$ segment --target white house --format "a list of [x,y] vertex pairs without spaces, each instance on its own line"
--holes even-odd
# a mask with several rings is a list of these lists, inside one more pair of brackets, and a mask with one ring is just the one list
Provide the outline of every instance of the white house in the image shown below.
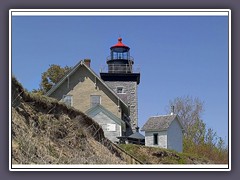
[[86,114],[97,122],[102,128],[106,137],[113,142],[118,142],[118,141],[117,137],[122,136],[122,133],[126,131],[126,125],[124,121],[119,118],[102,106],[101,105],[97,105],[87,111]]
[[141,130],[141,131],[145,131],[145,145],[148,146],[158,147],[163,148],[170,149],[174,150],[178,152],[182,152],[183,148],[183,133],[184,129],[182,124],[178,115],[174,114],[170,114],[172,115],[166,115],[156,116],[150,117]]

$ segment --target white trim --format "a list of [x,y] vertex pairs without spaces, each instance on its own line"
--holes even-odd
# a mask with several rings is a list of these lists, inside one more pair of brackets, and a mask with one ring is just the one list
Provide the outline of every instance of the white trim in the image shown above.
[[[227,169],[229,165],[223,164],[217,164],[219,165],[213,164],[204,164],[184,165],[185,164],[179,165],[171,164],[167,164],[149,165],[151,164],[145,165],[132,165],[134,164],[128,165],[123,165],[115,164],[107,165],[103,164],[99,165],[86,164],[82,165],[48,165],[50,164],[42,165],[37,165],[33,164],[29,165],[17,165],[13,164],[12,167],[11,171],[71,171],[122,171],[174,171],[188,171],[186,172],[193,171],[230,171],[230,169]],[[81,169],[75,169],[77,168],[83,168]],[[112,168],[118,168],[117,170]],[[101,167],[103,169],[98,169]],[[16,169],[18,168],[23,168],[21,169]],[[38,169],[33,169],[35,168],[40,168]],[[94,168],[92,169],[87,169],[89,168]],[[210,168],[208,169],[203,169],[205,168]],[[136,168],[134,169],[131,168]]]
[[[116,116],[116,115],[109,111],[101,105],[97,105],[97,106],[91,108],[84,113],[91,117],[93,117],[92,114],[94,112],[98,110],[98,109],[102,110],[99,112],[102,112],[113,120],[118,124],[122,126],[122,124],[125,125],[125,122],[120,118]],[[116,120],[118,121],[115,121]]]
[[[106,126],[106,131],[109,132],[116,132],[117,130],[117,124],[115,123],[107,123]],[[120,126],[121,126],[121,125],[120,124]]]
[[12,38],[11,33],[12,35],[12,29],[11,25],[12,21],[10,20],[12,20],[11,11],[9,11],[9,137],[8,135],[9,139],[9,170],[13,169],[12,168],[11,165],[12,167],[12,155],[11,157],[12,151],[12,107],[11,109],[12,105],[12,92],[11,94],[12,90],[12,55],[11,57],[12,53]]
[[98,15],[105,16],[158,16],[225,16],[229,15],[229,13],[230,9],[36,9],[11,9],[12,16],[60,16],[64,15],[65,16],[100,16]]
[[79,63],[74,66],[72,70],[70,70],[70,72],[66,75],[54,86],[44,95],[49,96],[66,80],[67,75],[69,75],[69,76],[73,74],[80,66],[83,66],[89,70],[91,74],[99,80],[118,100],[120,100],[120,101],[126,108],[127,110],[128,106],[120,99],[119,99],[118,95],[107,85],[106,84],[95,72],[84,63],[85,62],[81,60]]
[[[92,108],[96,106],[99,105],[101,105],[101,95],[95,94],[91,94],[90,97],[90,108]],[[95,96],[99,96],[99,104],[98,104],[94,106],[92,106],[92,97]]]
[[119,135],[121,138],[122,134],[122,122],[119,127],[120,135]]
[[[126,94],[125,91],[125,90],[124,86],[117,86],[116,89],[116,93],[119,94]],[[118,88],[122,88],[122,92],[120,93],[118,93]]]
[[229,93],[228,102],[229,100],[228,105],[229,109],[228,110],[228,126],[229,124],[228,131],[228,142],[229,152],[228,150],[229,158],[228,157],[229,165],[229,169],[231,169],[231,143],[232,145],[231,140],[231,10],[229,10],[229,15],[228,13],[229,19],[229,27],[228,31],[229,35],[228,40],[229,40],[228,45],[229,45],[228,49],[229,53],[228,61],[229,65],[228,68],[229,66],[228,77],[229,77],[228,82],[229,83],[228,88],[228,95]]
[[[229,140],[229,164],[207,164],[185,165],[171,165],[173,164],[165,165],[162,164],[158,165],[113,165],[115,164],[107,165],[67,165],[47,165],[49,164],[41,165],[20,165],[12,164],[11,155],[11,118],[9,121],[9,170],[12,171],[93,171],[93,169],[87,169],[90,168],[94,168],[94,171],[174,171],[215,171],[231,171],[231,10],[229,9],[164,9],[101,9],[36,9],[10,9],[9,12],[9,83],[9,118],[12,117],[11,102],[11,91],[12,61],[11,52],[12,54],[11,33],[12,29],[11,24],[11,20],[12,16],[30,16],[37,15],[35,16],[54,15],[63,15],[67,16],[69,15],[73,15],[74,11],[80,11],[85,12],[80,15],[88,13],[88,11],[96,11],[95,13],[87,14],[95,16],[98,14],[105,15],[101,12],[106,10],[106,14],[117,15],[117,13],[111,12],[109,11],[118,11],[120,16],[127,15],[127,12],[123,11],[133,11],[136,16],[137,12],[135,11],[141,11],[140,16],[161,15],[178,16],[178,14],[187,16],[188,15],[195,16],[199,15],[200,16],[206,15],[210,16],[215,15],[228,16],[229,20],[229,55],[228,59],[229,71],[228,75],[229,79],[228,93],[229,97],[228,108],[228,122],[229,128],[228,126],[229,134],[228,132]],[[112,90],[108,88],[112,92],[116,97],[116,95]],[[121,103],[127,107],[127,105],[123,102]],[[72,169],[74,168],[83,168],[81,169]],[[31,11],[39,11],[37,12],[29,12]],[[35,168],[43,168],[41,169],[33,169]],[[110,168],[120,168],[118,169],[112,169]],[[150,13],[146,14],[148,10]],[[15,169],[17,168],[24,168],[22,169]],[[53,13],[48,12],[52,11]],[[103,83],[106,87],[105,83]],[[59,12],[56,11],[63,11]],[[160,12],[153,12],[158,11]]]

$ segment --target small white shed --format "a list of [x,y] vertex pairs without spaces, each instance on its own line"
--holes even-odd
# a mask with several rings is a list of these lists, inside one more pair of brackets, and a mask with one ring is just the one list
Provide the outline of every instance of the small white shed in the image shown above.
[[182,152],[183,148],[183,133],[184,129],[180,119],[178,115],[174,114],[170,114],[172,115],[166,115],[156,116],[150,117],[141,130],[141,131],[145,131],[145,145],[147,146],[151,146],[163,148],[170,149],[174,150],[178,152]]
[[85,113],[101,126],[104,132],[105,137],[106,137],[113,142],[118,142],[118,141],[117,137],[122,136],[122,135],[126,130],[126,126],[124,121],[117,117],[101,105],[98,105],[90,109]]

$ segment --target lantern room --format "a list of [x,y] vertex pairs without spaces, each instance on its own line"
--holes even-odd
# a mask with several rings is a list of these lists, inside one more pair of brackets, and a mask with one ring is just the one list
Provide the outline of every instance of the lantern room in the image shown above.
[[110,73],[132,73],[132,66],[134,62],[132,57],[130,55],[130,48],[122,43],[122,38],[118,38],[118,43],[110,48],[111,52],[109,57],[107,57],[108,71]]

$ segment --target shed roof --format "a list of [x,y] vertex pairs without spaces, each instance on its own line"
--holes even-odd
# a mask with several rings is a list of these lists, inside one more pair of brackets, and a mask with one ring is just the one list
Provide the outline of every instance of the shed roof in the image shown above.
[[129,138],[138,139],[145,139],[145,137],[141,134],[138,132],[137,132],[133,133],[133,134],[129,136]]
[[142,131],[160,131],[167,130],[172,122],[172,120],[173,122],[176,118],[179,123],[182,129],[183,129],[183,126],[179,119],[178,115],[176,114],[172,114],[174,115],[168,115],[154,116],[149,118],[147,122],[146,122],[141,130]]

